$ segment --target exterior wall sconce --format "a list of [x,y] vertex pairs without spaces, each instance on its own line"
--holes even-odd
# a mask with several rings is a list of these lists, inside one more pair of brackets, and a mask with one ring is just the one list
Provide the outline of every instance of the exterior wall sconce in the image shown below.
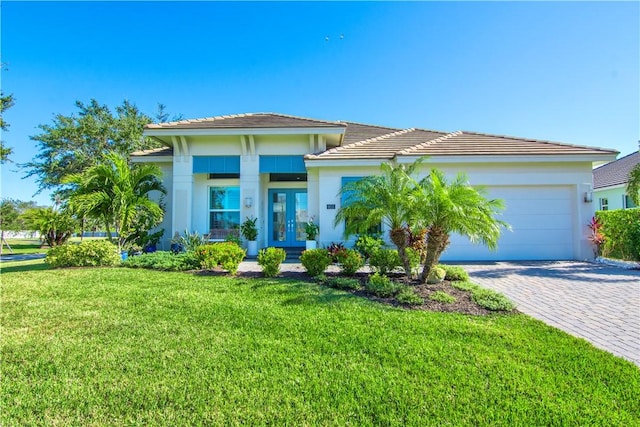
[[593,202],[593,193],[592,191],[588,191],[584,193],[584,201],[585,203],[589,203]]
[[244,206],[247,208],[251,208],[253,204],[253,200],[252,197],[245,197],[244,202]]

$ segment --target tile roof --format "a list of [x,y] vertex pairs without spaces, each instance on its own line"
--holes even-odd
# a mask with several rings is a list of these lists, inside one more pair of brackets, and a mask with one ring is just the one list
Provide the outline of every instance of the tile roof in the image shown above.
[[274,113],[247,113],[241,114],[220,116],[163,123],[146,124],[145,128],[150,130],[163,129],[220,129],[243,128],[284,128],[291,127],[296,128],[312,127],[310,128],[325,127],[346,127],[345,123],[320,120]]
[[[326,151],[315,155],[307,155],[308,159],[317,159],[321,160],[328,159],[385,159],[392,158],[399,152],[410,148],[425,141],[432,140],[446,135],[442,132],[429,131],[411,128],[410,129],[398,130],[355,142],[352,142]],[[345,135],[345,140],[350,131],[348,126]]]
[[630,171],[637,165],[640,164],[640,151],[637,151],[607,164],[594,169],[593,173],[594,189],[623,184],[627,183]]
[[[617,151],[548,141],[462,131],[449,133],[411,128],[403,130],[396,129],[391,132],[359,141],[349,137],[351,124],[348,125],[345,135],[345,144],[315,155],[308,155],[306,159],[321,160],[367,159],[390,159],[396,156],[471,156],[488,155],[493,156],[516,155],[595,154],[615,154]],[[365,133],[359,129],[357,133]]]
[[612,154],[616,151],[556,142],[500,135],[493,135],[475,132],[457,131],[431,141],[427,141],[399,152],[398,155],[451,155],[455,156],[484,155],[498,156],[503,155],[544,155],[567,154]]

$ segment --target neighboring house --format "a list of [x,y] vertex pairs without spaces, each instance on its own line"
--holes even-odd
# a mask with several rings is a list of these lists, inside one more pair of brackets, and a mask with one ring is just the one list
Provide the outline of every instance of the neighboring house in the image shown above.
[[594,200],[597,210],[605,210],[624,209],[636,207],[631,198],[626,192],[626,187],[628,180],[629,174],[634,167],[640,163],[640,151],[638,151],[599,167],[593,170],[594,194]]
[[411,163],[424,156],[429,156],[423,165],[422,176],[432,167],[440,168],[450,177],[461,171],[468,173],[470,184],[487,186],[490,197],[505,199],[506,209],[501,218],[511,224],[513,231],[505,231],[495,252],[455,235],[442,260],[534,260],[587,259],[593,254],[587,239],[587,225],[594,212],[594,204],[587,201],[592,189],[592,169],[594,162],[602,163],[615,159],[617,151],[536,140],[460,131],[449,133],[412,128],[399,129],[348,122],[318,120],[271,113],[254,113],[146,125],[144,134],[164,144],[166,148],[133,153],[133,162],[153,162],[162,168],[167,189],[164,248],[175,232],[196,231],[221,240],[250,215],[258,218],[259,246],[302,247],[305,243],[304,223],[311,218],[321,227],[318,239],[320,247],[344,240],[344,224],[334,225],[334,217],[341,204],[340,190],[345,182],[380,173],[380,162]]

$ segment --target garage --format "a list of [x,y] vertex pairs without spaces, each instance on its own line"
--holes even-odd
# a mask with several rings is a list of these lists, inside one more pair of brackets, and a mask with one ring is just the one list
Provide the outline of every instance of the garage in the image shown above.
[[482,245],[473,244],[467,239],[460,236],[452,236],[451,244],[443,255],[442,260],[566,260],[574,258],[574,238],[573,221],[574,215],[572,186],[506,186],[488,188],[490,197],[504,199],[506,207],[501,219],[510,224],[513,230],[503,232],[496,251],[491,251]]

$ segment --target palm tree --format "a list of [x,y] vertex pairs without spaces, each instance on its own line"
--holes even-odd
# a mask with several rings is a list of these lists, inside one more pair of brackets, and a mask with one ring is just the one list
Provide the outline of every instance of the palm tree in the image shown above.
[[631,198],[633,202],[636,206],[640,206],[640,162],[630,171],[626,188],[626,192]]
[[358,181],[346,183],[340,192],[345,201],[335,216],[334,225],[338,225],[341,221],[345,221],[345,235],[364,233],[382,223],[388,227],[390,239],[397,248],[406,274],[410,274],[410,266],[406,251],[408,245],[409,231],[407,224],[411,222],[413,210],[411,193],[417,188],[418,184],[412,175],[422,160],[420,160],[410,165],[394,165],[387,163],[381,164],[382,175],[366,177]]
[[488,201],[482,188],[475,188],[469,185],[466,175],[461,173],[449,184],[440,170],[432,169],[429,175],[419,183],[421,190],[417,195],[416,205],[419,214],[417,218],[421,224],[428,229],[426,257],[420,279],[425,283],[431,270],[439,261],[441,255],[450,242],[449,235],[454,232],[467,237],[473,242],[480,241],[491,249],[495,249],[503,227],[509,228],[508,224],[494,217],[504,209],[503,201],[498,199]]
[[120,250],[128,242],[128,238],[133,234],[133,226],[141,216],[151,218],[156,225],[161,221],[164,214],[160,205],[149,198],[149,194],[154,191],[167,194],[161,182],[161,171],[158,166],[147,164],[129,166],[126,158],[116,153],[110,153],[105,156],[105,161],[89,168],[82,173],[69,175],[65,179],[65,183],[73,184],[74,188],[69,197],[69,207],[78,214],[100,219],[104,222],[109,240],[112,240],[111,225],[118,234],[118,246]]

